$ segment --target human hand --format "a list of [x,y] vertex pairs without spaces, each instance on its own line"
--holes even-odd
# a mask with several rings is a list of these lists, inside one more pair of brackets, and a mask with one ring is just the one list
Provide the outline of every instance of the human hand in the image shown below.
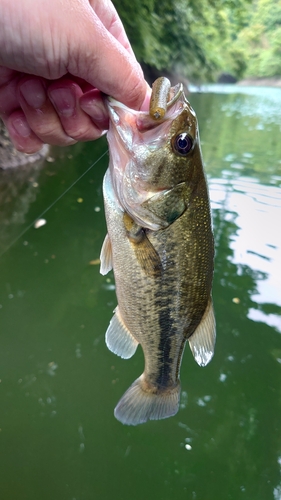
[[18,150],[28,153],[38,152],[43,143],[59,145],[73,144],[77,141],[94,140],[101,136],[108,127],[108,115],[102,100],[101,91],[135,109],[140,109],[147,92],[147,86],[140,67],[135,58],[121,22],[110,0],[49,0],[43,4],[37,0],[24,0],[15,4],[9,0],[0,0],[0,116],[6,125],[13,143]]

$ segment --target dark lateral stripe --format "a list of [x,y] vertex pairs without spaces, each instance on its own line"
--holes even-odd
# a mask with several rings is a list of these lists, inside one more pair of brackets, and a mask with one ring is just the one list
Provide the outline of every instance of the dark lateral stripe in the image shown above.
[[177,360],[173,360],[171,353],[172,347],[173,341],[172,343],[173,338],[176,333],[176,329],[172,318],[170,312],[170,301],[169,297],[161,300],[161,304],[159,308],[159,315],[158,319],[160,330],[160,335],[158,347],[159,356],[158,375],[156,380],[156,384],[161,387],[165,387],[171,384],[173,367]]

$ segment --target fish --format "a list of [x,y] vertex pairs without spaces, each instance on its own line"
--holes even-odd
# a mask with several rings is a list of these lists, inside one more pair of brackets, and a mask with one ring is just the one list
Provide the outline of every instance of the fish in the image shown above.
[[[125,425],[134,425],[170,417],[178,412],[180,400],[180,368],[185,345],[188,341],[195,360],[201,366],[207,365],[214,354],[216,328],[212,297],[212,284],[214,268],[214,242],[209,198],[206,177],[204,171],[196,114],[185,96],[182,85],[171,86],[156,80],[152,86],[151,112],[135,111],[110,97],[106,99],[110,122],[107,138],[109,146],[109,166],[104,176],[103,191],[107,232],[101,251],[100,274],[105,275],[113,269],[118,303],[105,335],[107,347],[114,353],[125,359],[131,358],[140,343],[144,356],[144,370],[141,376],[135,380],[119,401],[114,411],[115,417]],[[161,103],[157,107],[157,95]]]

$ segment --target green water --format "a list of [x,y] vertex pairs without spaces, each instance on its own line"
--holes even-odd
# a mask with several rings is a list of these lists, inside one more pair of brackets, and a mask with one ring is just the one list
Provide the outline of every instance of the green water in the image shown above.
[[[234,94],[232,89],[211,87],[208,92],[189,96],[199,118],[203,152],[210,186],[216,244],[216,263],[213,294],[217,321],[217,343],[215,357],[206,368],[198,368],[187,346],[181,369],[182,394],[180,411],[174,418],[127,428],[114,419],[113,410],[122,394],[143,369],[143,358],[140,347],[132,360],[121,360],[106,349],[104,334],[116,304],[113,275],[101,276],[96,262],[106,230],[104,218],[101,185],[108,160],[107,154],[44,215],[48,223],[39,229],[31,228],[0,257],[0,500],[241,500],[281,500],[281,275],[280,257],[281,181],[281,89],[247,89]],[[106,141],[102,140],[95,143],[55,150],[40,169],[16,174],[1,174],[0,248],[2,253],[16,237],[106,151]]]

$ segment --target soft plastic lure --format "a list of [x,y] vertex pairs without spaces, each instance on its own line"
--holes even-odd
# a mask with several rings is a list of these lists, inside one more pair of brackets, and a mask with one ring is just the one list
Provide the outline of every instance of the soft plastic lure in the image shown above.
[[150,103],[149,114],[154,120],[158,120],[163,119],[166,113],[168,100],[169,99],[171,84],[169,80],[165,77],[160,77],[153,83],[152,87],[152,91]]
[[[149,114],[152,119],[159,121],[165,118],[166,113],[169,108],[176,102],[183,91],[183,87],[181,83],[177,85],[171,89],[171,84],[167,77],[160,77],[152,84],[152,92],[150,101]],[[173,97],[171,98],[170,94],[172,91]]]

